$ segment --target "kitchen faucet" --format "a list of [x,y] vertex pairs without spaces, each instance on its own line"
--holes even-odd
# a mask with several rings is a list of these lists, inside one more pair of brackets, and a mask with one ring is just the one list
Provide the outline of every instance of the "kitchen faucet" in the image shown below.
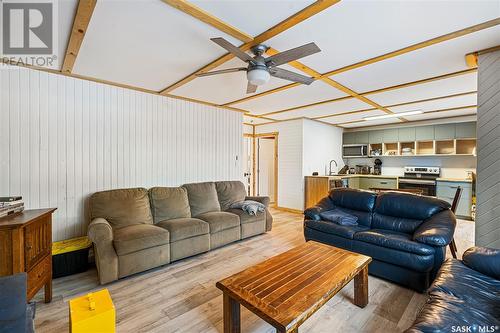
[[335,167],[338,168],[338,165],[336,161],[332,159],[329,164],[329,174],[330,176],[334,174],[332,171],[332,162],[336,163],[335,164]]

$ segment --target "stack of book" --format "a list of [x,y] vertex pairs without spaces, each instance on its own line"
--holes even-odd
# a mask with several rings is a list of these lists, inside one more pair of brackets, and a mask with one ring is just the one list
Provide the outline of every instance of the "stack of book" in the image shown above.
[[21,196],[13,196],[11,197],[0,197],[0,218],[8,215],[13,214],[24,211],[24,204]]

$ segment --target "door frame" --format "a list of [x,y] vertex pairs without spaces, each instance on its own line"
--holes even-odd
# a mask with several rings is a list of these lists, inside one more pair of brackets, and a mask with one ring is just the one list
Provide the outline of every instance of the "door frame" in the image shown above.
[[256,190],[256,183],[257,157],[257,150],[256,143],[258,138],[265,137],[274,138],[274,194],[274,199],[273,207],[278,207],[278,142],[279,132],[269,132],[267,133],[252,133],[254,134],[245,133],[243,137],[248,137],[252,138],[252,181],[253,185],[252,191],[255,196]]

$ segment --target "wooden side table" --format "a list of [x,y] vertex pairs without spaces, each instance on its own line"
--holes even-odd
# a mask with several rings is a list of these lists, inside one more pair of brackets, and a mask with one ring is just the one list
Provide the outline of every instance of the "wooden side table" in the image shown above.
[[42,287],[45,287],[45,303],[51,302],[52,296],[52,258],[51,254],[52,244],[52,214],[57,208],[26,210],[20,213],[15,214],[0,218],[0,276],[9,275],[21,272],[26,272],[28,276],[27,283],[27,298],[28,302]]

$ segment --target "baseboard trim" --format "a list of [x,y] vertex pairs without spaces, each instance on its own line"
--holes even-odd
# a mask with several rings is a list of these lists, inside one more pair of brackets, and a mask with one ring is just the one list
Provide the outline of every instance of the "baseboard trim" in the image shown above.
[[290,208],[276,206],[272,207],[275,208],[275,209],[287,212],[299,214],[303,214],[303,210],[294,209]]

